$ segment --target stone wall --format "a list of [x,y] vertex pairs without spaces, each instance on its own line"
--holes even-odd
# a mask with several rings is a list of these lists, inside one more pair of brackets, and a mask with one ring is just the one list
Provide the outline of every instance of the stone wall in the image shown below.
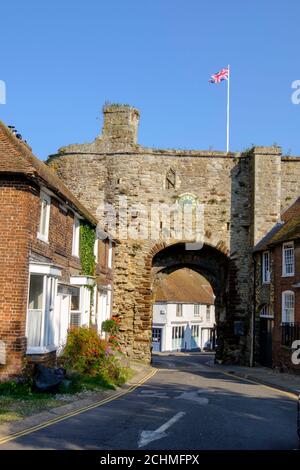
[[[99,205],[105,201],[112,203],[117,210],[120,196],[126,196],[128,205],[142,203],[147,207],[155,203],[172,205],[182,194],[190,193],[204,206],[205,228],[204,243],[228,257],[228,273],[224,290],[227,296],[225,321],[228,326],[221,356],[226,360],[248,363],[250,358],[253,309],[253,269],[252,250],[254,245],[279,218],[283,183],[285,192],[283,197],[297,191],[294,186],[288,189],[290,176],[284,169],[284,180],[281,185],[281,154],[278,148],[257,147],[246,154],[203,151],[162,150],[142,147],[136,143],[139,112],[131,107],[110,106],[104,108],[104,120],[103,133],[90,144],[70,145],[59,150],[58,154],[51,156],[48,162],[79,199],[101,220]],[[116,248],[114,287],[114,311],[122,316],[121,338],[124,350],[130,355],[148,360],[150,356],[150,340],[152,309],[151,301],[152,257],[161,250],[179,240],[148,239],[140,241],[131,237],[120,240]],[[167,176],[170,172],[174,177],[173,185],[168,183]],[[296,185],[300,193],[300,179]]]
[[300,190],[299,186],[300,178],[300,157],[283,157],[281,160],[281,210],[282,212],[292,205],[299,196]]

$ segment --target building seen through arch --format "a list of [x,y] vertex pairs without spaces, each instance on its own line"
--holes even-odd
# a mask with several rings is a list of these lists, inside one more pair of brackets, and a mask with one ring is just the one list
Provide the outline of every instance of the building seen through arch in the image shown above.
[[215,346],[215,318],[214,305],[215,297],[211,286],[207,280],[194,270],[187,268],[181,268],[158,279],[154,293],[153,308],[152,343],[153,352],[176,351],[209,350],[213,350]]

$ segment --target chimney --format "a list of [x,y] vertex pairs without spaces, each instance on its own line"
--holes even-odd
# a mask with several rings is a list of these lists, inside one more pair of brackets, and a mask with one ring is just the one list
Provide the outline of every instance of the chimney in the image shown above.
[[102,139],[111,141],[112,143],[133,145],[137,145],[137,136],[139,120],[139,110],[128,105],[110,104],[103,107],[104,121],[102,132]]

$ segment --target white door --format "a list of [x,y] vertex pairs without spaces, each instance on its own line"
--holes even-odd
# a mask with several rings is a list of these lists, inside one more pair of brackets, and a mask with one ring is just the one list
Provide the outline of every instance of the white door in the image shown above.
[[99,293],[98,297],[98,301],[97,322],[97,327],[98,333],[102,335],[104,338],[105,334],[101,334],[102,332],[101,328],[102,324],[102,322],[106,320],[107,318],[108,303],[108,299],[107,292],[103,291]]
[[207,347],[208,346],[209,336],[209,329],[205,328],[202,328],[201,333],[202,333],[201,346],[202,349]]
[[57,296],[57,310],[56,335],[56,345],[58,346],[58,350],[62,349],[66,343],[69,325],[70,309],[70,295],[65,293],[59,293]]

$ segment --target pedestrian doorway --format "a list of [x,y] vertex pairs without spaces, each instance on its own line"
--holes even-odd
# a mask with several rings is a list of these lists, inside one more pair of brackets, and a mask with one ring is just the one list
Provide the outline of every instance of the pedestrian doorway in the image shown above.
[[57,327],[55,333],[56,337],[55,339],[55,343],[58,347],[58,349],[62,349],[64,347],[67,340],[67,336],[70,322],[70,300],[71,298],[68,291],[68,288],[63,286],[59,286],[59,289],[57,297],[57,314],[56,323]]
[[160,352],[161,350],[162,328],[153,328],[152,331],[152,351],[155,352]]
[[261,317],[260,320],[260,364],[266,367],[272,367],[272,336],[273,332],[274,322],[273,318],[267,318]]
[[112,296],[110,287],[106,288],[99,289],[98,294],[97,309],[96,313],[97,325],[97,329],[102,338],[105,338],[105,334],[102,330],[102,323],[111,317],[111,304]]

